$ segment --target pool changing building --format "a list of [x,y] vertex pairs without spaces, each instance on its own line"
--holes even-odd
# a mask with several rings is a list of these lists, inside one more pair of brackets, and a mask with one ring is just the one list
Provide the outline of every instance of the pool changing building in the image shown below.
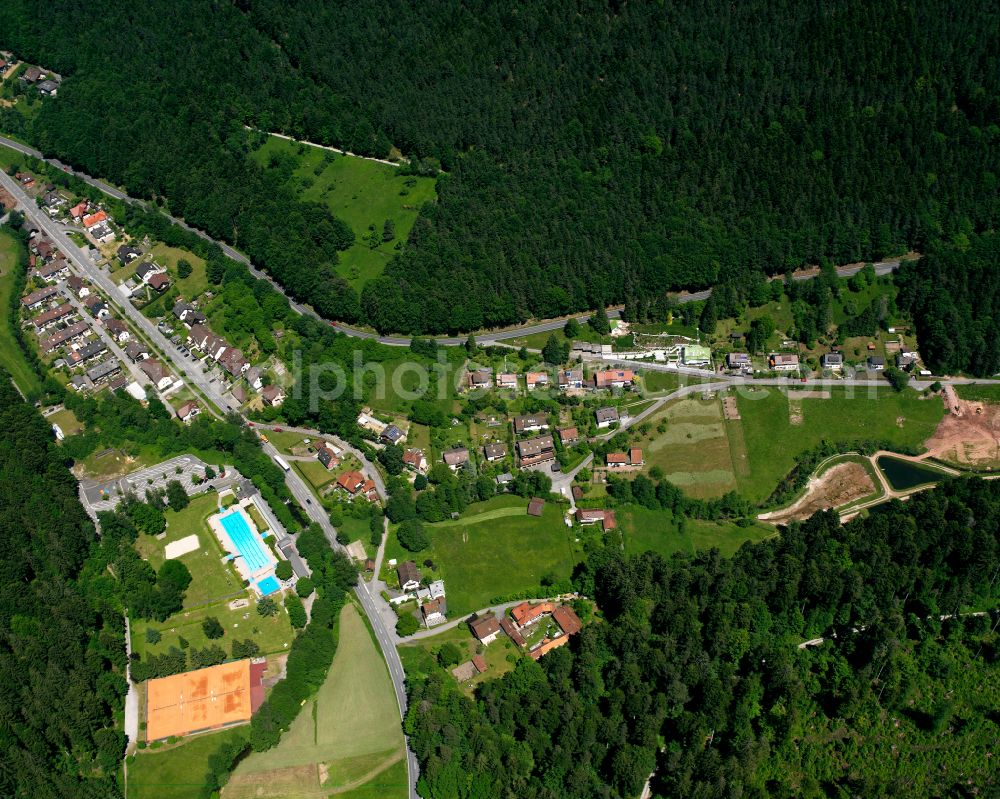
[[244,505],[253,504],[253,499],[249,498],[225,509],[209,518],[209,524],[224,550],[242,578],[261,596],[267,596],[280,591],[281,585],[275,575],[276,558],[251,519]]

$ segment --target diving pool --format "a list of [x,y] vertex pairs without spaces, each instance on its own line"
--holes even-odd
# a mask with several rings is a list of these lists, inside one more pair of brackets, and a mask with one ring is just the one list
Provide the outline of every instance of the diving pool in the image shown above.
[[262,596],[267,596],[280,590],[280,584],[274,576],[269,576],[257,582],[257,588]]
[[246,568],[251,574],[270,565],[273,560],[267,551],[260,537],[253,532],[240,510],[233,510],[219,518],[220,523],[245,563]]

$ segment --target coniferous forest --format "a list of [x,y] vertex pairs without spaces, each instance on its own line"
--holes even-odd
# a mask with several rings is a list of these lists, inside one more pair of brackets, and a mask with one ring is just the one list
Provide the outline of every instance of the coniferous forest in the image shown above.
[[[988,2],[781,2],[655,4],[551,1],[513,4],[444,1],[320,4],[303,0],[242,0],[236,4],[108,2],[98,14],[82,14],[67,0],[42,5],[12,0],[0,6],[0,44],[68,75],[58,97],[30,121],[8,112],[3,119],[41,147],[143,195],[161,197],[174,212],[243,248],[297,296],[340,320],[362,319],[385,331],[436,332],[473,329],[729,281],[742,283],[752,271],[776,273],[825,257],[846,263],[954,242],[996,226],[999,214],[1000,9]],[[332,273],[339,249],[350,244],[350,231],[324,208],[295,200],[275,177],[249,161],[244,124],[385,157],[394,145],[425,173],[441,166],[438,202],[424,209],[406,249],[358,295]]]

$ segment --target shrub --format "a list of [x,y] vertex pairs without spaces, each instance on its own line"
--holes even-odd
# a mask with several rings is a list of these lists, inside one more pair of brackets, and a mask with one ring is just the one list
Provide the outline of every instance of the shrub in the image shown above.
[[307,615],[302,602],[298,595],[294,593],[289,593],[285,598],[284,604],[293,628],[297,629],[301,629],[305,627],[307,622]]
[[292,567],[289,561],[285,560],[280,560],[276,566],[275,570],[275,574],[278,579],[284,581],[289,579],[292,577],[293,571]]
[[438,651],[437,656],[438,663],[445,668],[456,665],[461,662],[462,654],[459,648],[454,644],[449,642],[442,645]]
[[399,618],[396,625],[396,631],[399,636],[404,637],[411,635],[419,629],[419,623],[413,614],[407,613]]
[[224,628],[216,617],[207,617],[202,623],[202,628],[204,633],[208,639],[213,640],[218,639],[224,636],[225,632]]

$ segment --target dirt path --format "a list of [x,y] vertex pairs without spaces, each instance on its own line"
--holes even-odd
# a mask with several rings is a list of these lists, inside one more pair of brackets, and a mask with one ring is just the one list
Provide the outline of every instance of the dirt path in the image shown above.
[[848,461],[833,465],[820,475],[811,477],[802,496],[791,505],[785,508],[757,516],[760,520],[778,524],[786,524],[791,521],[806,519],[817,511],[840,507],[875,493],[876,486],[869,472],[862,463],[855,461]]

